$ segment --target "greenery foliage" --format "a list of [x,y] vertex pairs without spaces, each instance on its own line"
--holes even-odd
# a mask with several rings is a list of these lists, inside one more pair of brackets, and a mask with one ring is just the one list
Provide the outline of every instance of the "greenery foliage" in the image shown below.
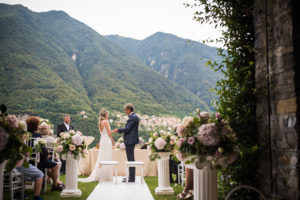
[[[208,62],[213,68],[222,72],[226,77],[218,82],[216,90],[220,100],[216,103],[216,109],[225,116],[227,117],[230,124],[237,136],[238,145],[241,152],[240,157],[233,165],[222,171],[219,181],[220,196],[223,197],[235,186],[243,184],[256,186],[258,179],[256,170],[258,165],[257,156],[258,151],[257,144],[257,136],[255,130],[255,99],[254,48],[253,7],[253,1],[249,0],[192,0],[185,5],[197,9],[193,18],[201,23],[206,23],[215,24],[215,26],[222,30],[222,37],[216,40],[224,44],[227,53],[225,54],[223,50],[219,48],[219,53],[224,59],[223,63]],[[239,193],[233,199],[247,199],[248,194],[244,193]],[[253,196],[249,199],[256,199]]]

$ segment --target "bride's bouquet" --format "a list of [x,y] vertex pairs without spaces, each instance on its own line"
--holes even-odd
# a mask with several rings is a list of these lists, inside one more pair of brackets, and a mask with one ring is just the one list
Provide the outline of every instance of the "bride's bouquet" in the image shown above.
[[58,147],[57,145],[56,150],[61,157],[61,158],[65,160],[67,155],[73,155],[75,160],[80,158],[80,156],[84,158],[87,153],[86,148],[86,146],[83,135],[80,131],[76,131],[72,130],[69,132],[64,132],[60,133],[60,137],[56,139],[58,140],[57,141]]
[[149,157],[151,161],[153,161],[158,158],[159,160],[160,156],[159,153],[164,152],[172,152],[175,148],[175,144],[177,140],[177,137],[173,134],[172,134],[168,131],[164,130],[160,130],[162,131],[151,133],[148,143],[148,149],[150,152],[150,153]]
[[217,113],[210,115],[206,112],[200,112],[200,110],[197,110],[197,115],[194,117],[188,117],[184,118],[183,123],[176,127],[176,131],[179,137],[176,143],[176,147],[177,151],[176,156],[180,161],[184,161],[186,164],[195,163],[197,168],[200,169],[208,166],[215,169],[219,169],[226,168],[230,164],[234,162],[237,157],[236,137],[234,133],[226,120],[222,118],[221,114]]
[[117,141],[114,146],[116,147],[114,148],[121,150],[125,150],[126,147],[125,146],[123,137],[120,137]]

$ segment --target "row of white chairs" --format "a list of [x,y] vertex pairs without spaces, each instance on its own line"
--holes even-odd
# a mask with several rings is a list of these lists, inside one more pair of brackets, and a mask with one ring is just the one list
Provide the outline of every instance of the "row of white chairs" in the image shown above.
[[[16,170],[12,170],[14,171],[4,173],[4,180],[3,189],[8,190],[9,190],[10,195],[10,199],[14,199],[14,194],[16,190],[21,191],[21,199],[23,200],[24,198],[24,190],[27,189],[33,189],[34,187],[34,182],[29,180],[24,180],[24,175]],[[37,138],[28,138],[30,139],[25,142],[28,146],[32,147],[32,152],[31,157],[30,159],[34,161],[34,166],[37,167],[40,160],[40,152],[37,152],[36,148],[35,147],[35,140],[37,140]],[[49,153],[52,157],[52,161],[57,160],[57,164],[60,166],[58,172],[58,177],[60,176],[60,172],[61,162],[59,156],[54,151],[55,145],[51,142],[47,141],[46,146],[47,149]],[[48,178],[47,173],[47,169],[45,169],[44,174],[43,191],[46,192],[47,186],[47,180]],[[31,184],[26,184],[29,183]]]

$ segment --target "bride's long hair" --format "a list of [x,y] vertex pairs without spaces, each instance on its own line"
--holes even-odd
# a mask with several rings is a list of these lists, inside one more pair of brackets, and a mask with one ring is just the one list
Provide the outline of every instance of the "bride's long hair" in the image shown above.
[[101,121],[106,120],[106,117],[108,113],[109,115],[109,111],[104,108],[102,108],[99,113],[99,126],[101,122]]

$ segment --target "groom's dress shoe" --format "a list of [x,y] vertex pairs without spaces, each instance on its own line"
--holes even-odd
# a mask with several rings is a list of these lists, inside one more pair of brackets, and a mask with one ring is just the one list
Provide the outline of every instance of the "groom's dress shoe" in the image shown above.
[[[126,182],[127,179],[125,178],[123,178],[122,182]],[[129,179],[128,182],[135,182],[135,180],[133,180]]]

